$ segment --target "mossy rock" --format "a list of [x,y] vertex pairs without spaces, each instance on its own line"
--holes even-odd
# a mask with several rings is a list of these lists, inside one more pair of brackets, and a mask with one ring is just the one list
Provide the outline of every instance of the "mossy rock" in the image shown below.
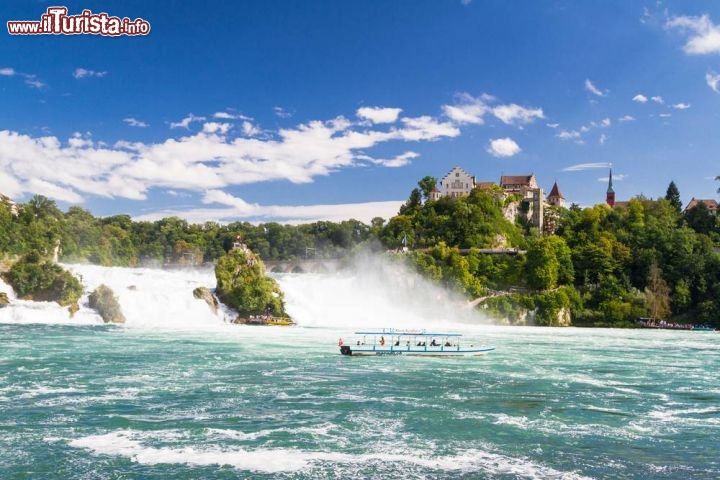
[[217,314],[217,310],[219,304],[216,298],[208,288],[204,287],[198,287],[193,290],[193,296],[198,299],[203,300],[207,303],[213,313],[213,314]]
[[2,276],[21,299],[39,301],[51,301],[56,302],[62,306],[69,306],[77,302],[82,294],[83,288],[79,280],[69,272],[58,265],[44,258],[38,252],[30,252],[18,261]]
[[216,294],[221,301],[238,312],[240,317],[248,318],[252,315],[269,315],[275,317],[287,317],[284,306],[283,295],[276,281],[266,275],[264,265],[258,256],[246,248],[239,248],[231,251],[219,259],[215,267],[215,272],[217,283]]
[[98,312],[105,323],[125,323],[126,319],[122,313],[120,306],[114,293],[110,288],[103,284],[95,289],[89,296],[89,306]]
[[8,305],[9,305],[10,302],[8,296],[5,292],[0,292],[0,308],[2,308]]

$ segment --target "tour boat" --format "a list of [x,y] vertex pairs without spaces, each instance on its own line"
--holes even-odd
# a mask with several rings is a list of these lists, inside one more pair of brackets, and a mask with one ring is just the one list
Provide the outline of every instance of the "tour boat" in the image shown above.
[[460,339],[462,335],[458,333],[438,332],[430,332],[423,330],[407,330],[384,329],[376,331],[365,331],[355,332],[356,338],[351,343],[345,343],[341,337],[338,342],[341,354],[351,356],[411,355],[416,356],[479,356],[494,350],[492,346],[469,344],[462,344]]

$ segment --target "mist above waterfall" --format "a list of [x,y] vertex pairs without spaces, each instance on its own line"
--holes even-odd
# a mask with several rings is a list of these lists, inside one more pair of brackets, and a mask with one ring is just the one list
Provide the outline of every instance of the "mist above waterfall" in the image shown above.
[[366,253],[356,256],[350,267],[333,274],[287,274],[275,276],[284,292],[288,313],[302,326],[383,327],[408,328],[435,328],[446,327],[450,324],[471,324],[488,323],[486,318],[476,310],[468,308],[466,299],[459,295],[430,282],[400,262],[394,261],[386,256]]

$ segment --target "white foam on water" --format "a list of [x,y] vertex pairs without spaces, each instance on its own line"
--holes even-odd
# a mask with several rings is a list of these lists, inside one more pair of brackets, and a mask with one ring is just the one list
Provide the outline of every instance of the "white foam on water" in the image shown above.
[[[117,298],[126,321],[125,326],[130,328],[137,327],[178,330],[203,328],[212,329],[225,324],[222,312],[215,315],[204,301],[195,298],[192,293],[195,288],[200,287],[215,288],[214,272],[210,269],[170,270],[143,268],[104,267],[92,265],[64,265],[72,272],[80,277],[85,289],[88,294],[102,284],[110,287]],[[81,306],[88,308],[86,295],[81,301]]]
[[[412,465],[432,471],[457,472],[481,472],[493,475],[514,475],[530,479],[544,479],[551,478],[573,480],[583,480],[587,478],[575,472],[563,472],[522,457],[513,457],[477,449],[465,450],[456,455],[436,456],[426,452],[416,452],[412,455],[402,455],[380,452],[357,454],[279,448],[275,449],[260,448],[252,449],[210,446],[206,447],[153,447],[143,445],[143,440],[149,439],[149,434],[124,430],[105,434],[88,436],[67,441],[71,447],[85,449],[99,455],[120,456],[144,465],[179,464],[195,466],[228,465],[240,470],[267,473],[294,472],[328,464],[346,464],[357,465],[378,463],[390,465]],[[153,431],[154,435],[168,436]]]

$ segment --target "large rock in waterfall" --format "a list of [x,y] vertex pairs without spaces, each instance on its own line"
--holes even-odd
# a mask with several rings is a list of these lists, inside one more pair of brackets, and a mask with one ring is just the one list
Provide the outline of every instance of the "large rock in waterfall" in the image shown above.
[[193,296],[198,299],[203,300],[207,303],[213,313],[213,314],[217,315],[218,301],[209,289],[205,287],[198,287],[193,290]]
[[0,292],[0,308],[7,306],[10,302],[8,296],[5,292]]
[[114,293],[110,288],[103,284],[100,284],[89,296],[89,306],[98,312],[105,323],[125,323],[126,319],[122,313],[120,306]]
[[238,312],[240,322],[259,316],[278,318],[287,318],[284,306],[283,295],[276,281],[266,275],[265,268],[259,257],[242,244],[218,259],[215,268],[215,274],[217,282],[216,294],[221,301]]
[[55,302],[61,305],[70,307],[71,313],[77,310],[77,302],[82,294],[83,288],[79,280],[69,272],[41,255],[34,251],[27,254],[16,262],[12,266],[3,276],[5,280],[13,289],[19,298],[24,300],[45,301]]

